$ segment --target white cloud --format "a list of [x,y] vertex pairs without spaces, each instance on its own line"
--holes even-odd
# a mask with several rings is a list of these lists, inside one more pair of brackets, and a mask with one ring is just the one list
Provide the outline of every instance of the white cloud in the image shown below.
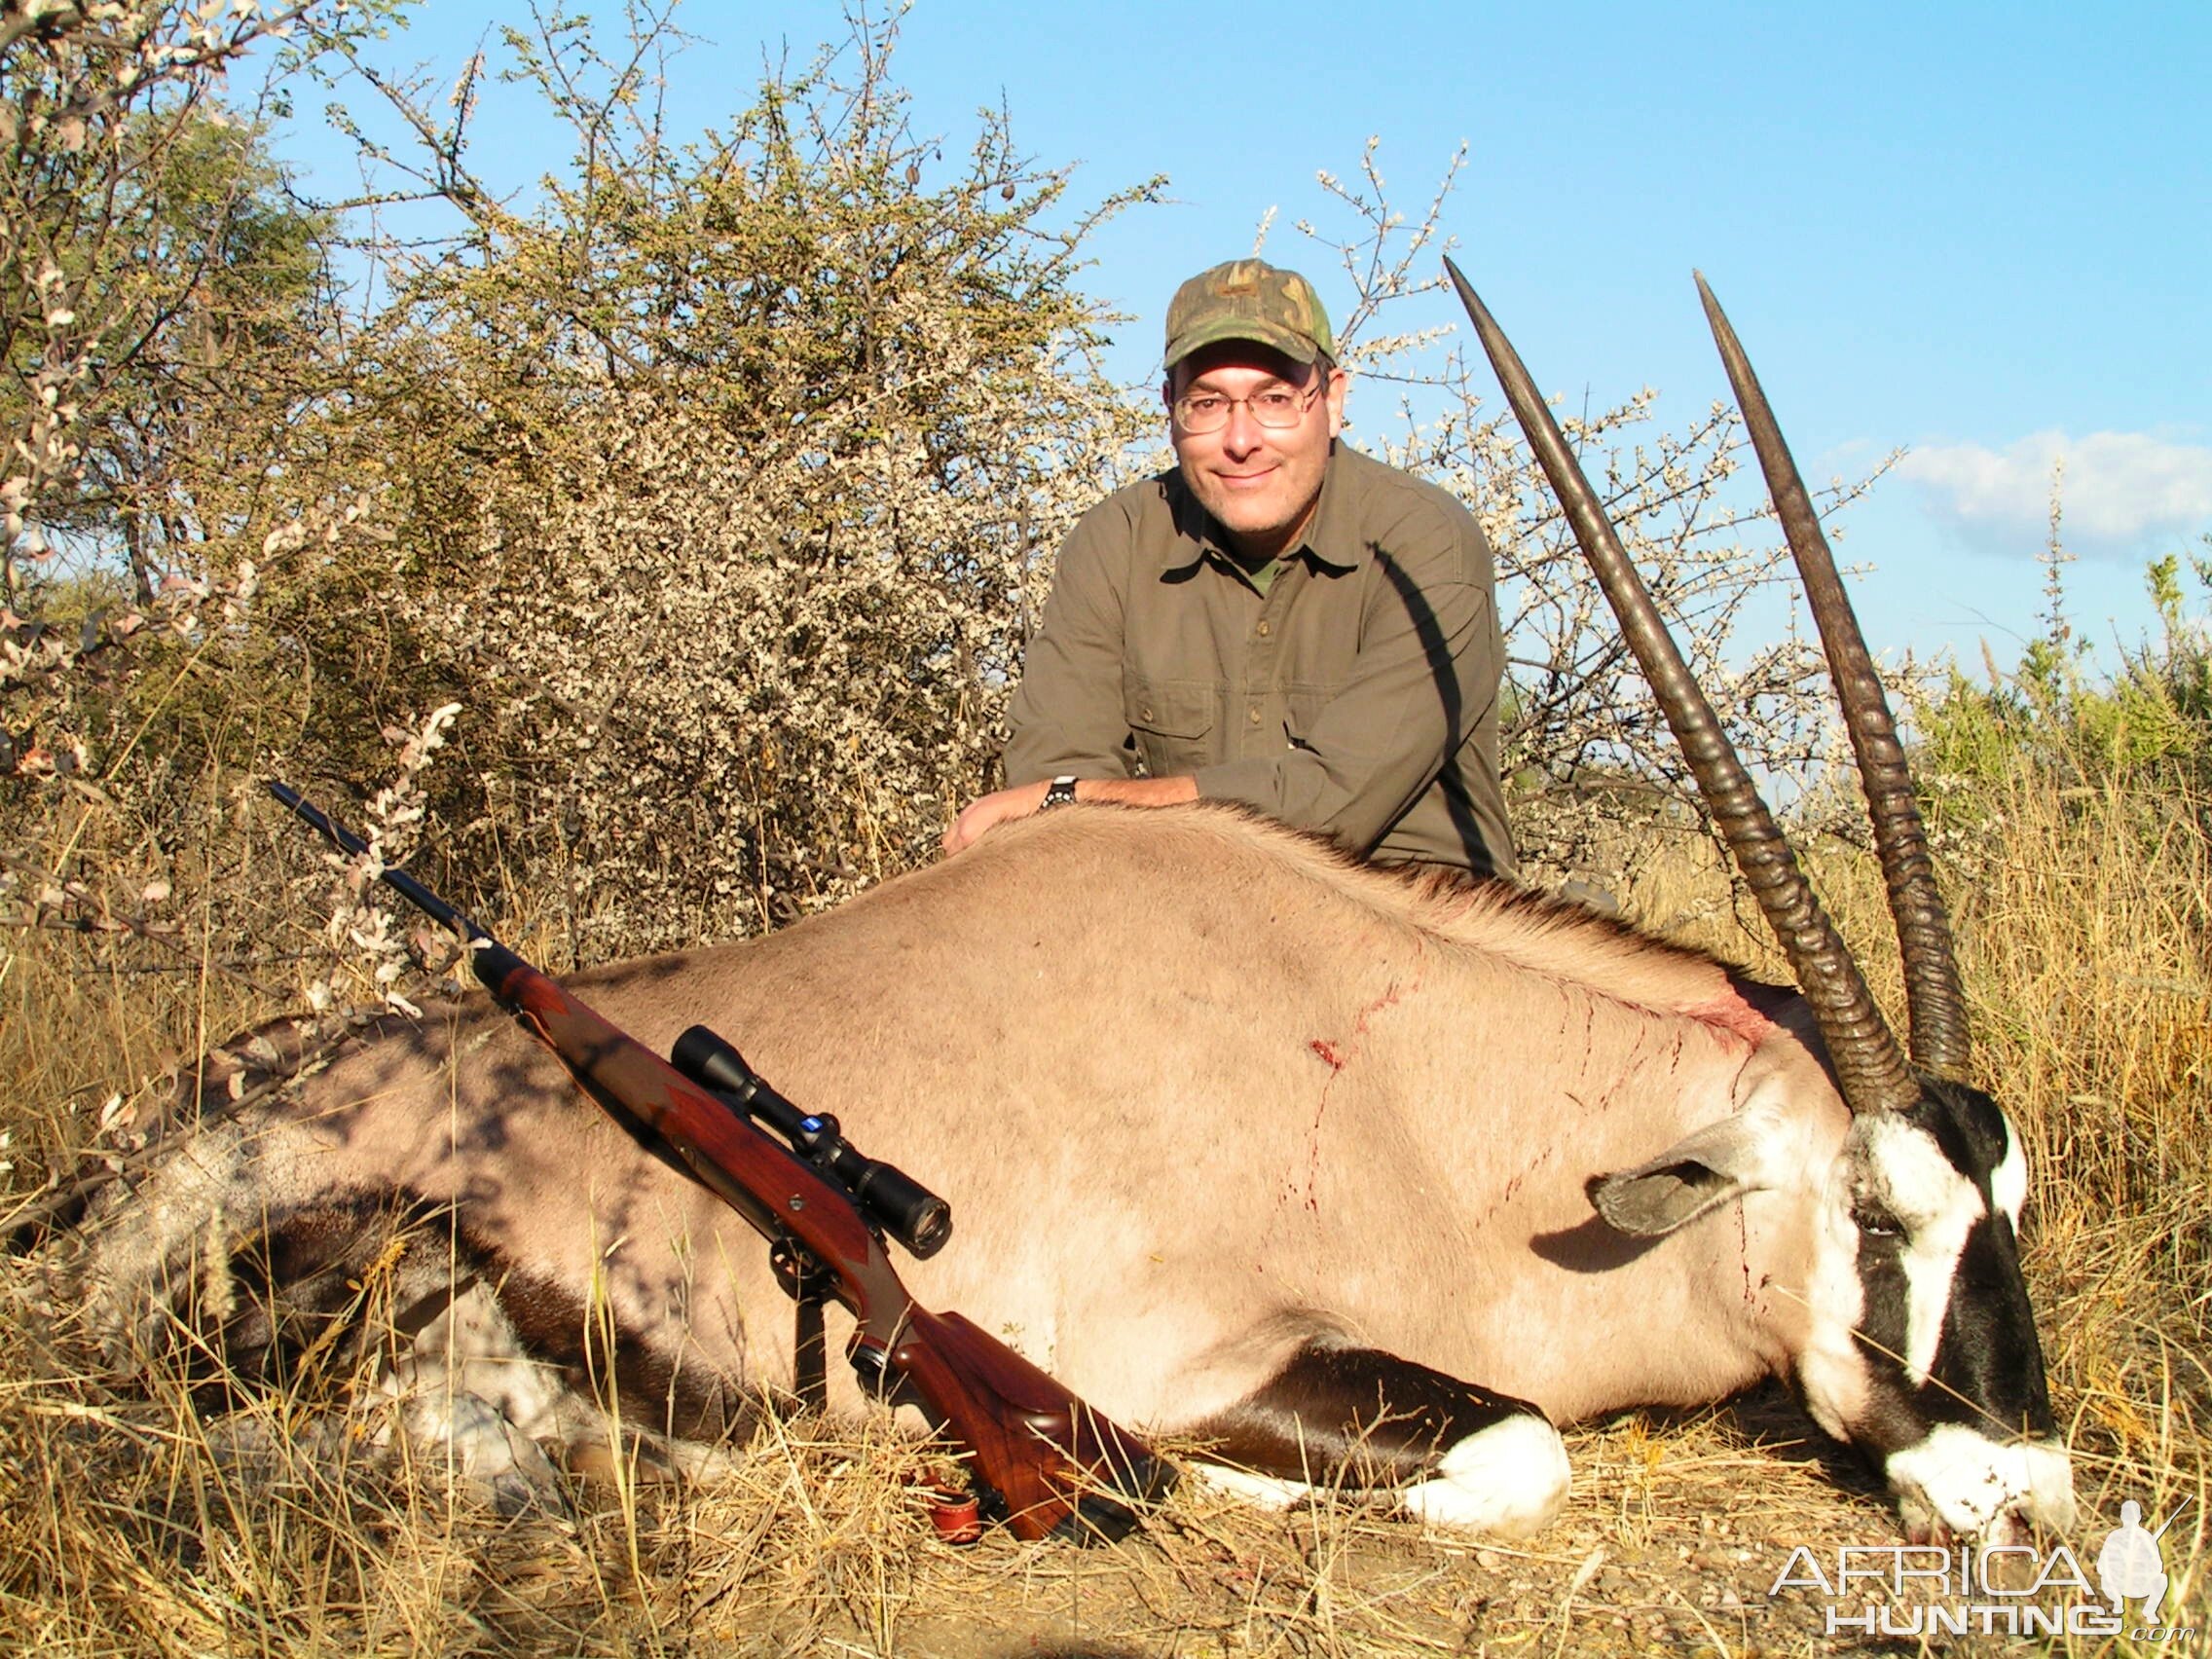
[[2000,452],[1973,444],[1938,445],[1912,450],[1899,464],[1898,474],[1915,485],[1935,515],[1953,524],[1972,542],[2039,552],[2046,540],[2054,465],[2063,460],[2061,537],[2071,552],[2124,558],[2160,550],[2152,542],[2194,537],[2212,524],[2212,448],[2167,441],[2147,433],[2096,432],[2076,439],[2054,430],[2031,434]]

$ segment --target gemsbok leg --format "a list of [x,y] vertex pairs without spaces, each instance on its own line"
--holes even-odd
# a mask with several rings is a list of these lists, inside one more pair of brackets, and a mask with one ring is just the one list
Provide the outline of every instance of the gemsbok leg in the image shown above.
[[1285,1505],[1320,1487],[1340,1484],[1357,1489],[1394,1489],[1404,1508],[1422,1521],[1510,1537],[1530,1535],[1551,1522],[1566,1498],[1570,1472],[1559,1434],[1538,1408],[1379,1349],[1309,1341],[1257,1391],[1196,1428],[1232,1469],[1208,1463],[1203,1476],[1256,1500]]

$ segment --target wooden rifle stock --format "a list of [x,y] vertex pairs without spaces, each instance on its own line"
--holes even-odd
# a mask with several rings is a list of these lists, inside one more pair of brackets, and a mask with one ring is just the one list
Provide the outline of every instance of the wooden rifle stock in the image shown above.
[[[932,1313],[912,1302],[878,1237],[844,1192],[709,1089],[698,1085],[504,946],[402,870],[386,869],[380,878],[435,919],[463,933],[477,978],[552,1051],[602,1107],[649,1130],[771,1243],[786,1239],[826,1270],[828,1289],[858,1322],[848,1353],[864,1382],[888,1399],[903,1388],[970,1452],[982,1504],[1022,1538],[1119,1536],[1133,1525],[1136,1510],[1171,1485],[1173,1471],[1139,1440],[1095,1412],[1044,1372],[957,1313]],[[271,783],[276,797],[347,851],[359,853],[366,845],[282,784]]]

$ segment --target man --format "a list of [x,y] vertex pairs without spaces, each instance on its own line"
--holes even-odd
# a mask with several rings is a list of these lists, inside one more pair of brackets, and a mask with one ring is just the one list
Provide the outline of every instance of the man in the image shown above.
[[1346,387],[1323,307],[1304,277],[1251,259],[1220,265],[1182,284],[1167,313],[1164,394],[1178,466],[1099,503],[1071,532],[1011,711],[1006,788],[970,804],[944,837],[954,854],[998,823],[1075,799],[1160,806],[1201,798],[1240,801],[1288,824],[1326,832],[1358,855],[1509,875],[1513,861],[1497,772],[1497,707],[1502,662],[1491,549],[1471,514],[1448,493],[1338,445]]

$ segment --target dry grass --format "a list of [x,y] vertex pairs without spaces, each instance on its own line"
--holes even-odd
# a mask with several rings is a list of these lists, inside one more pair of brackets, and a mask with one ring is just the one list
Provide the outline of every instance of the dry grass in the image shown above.
[[[455,1484],[382,1448],[372,1359],[311,1365],[272,1388],[203,1378],[197,1400],[173,1367],[129,1387],[89,1373],[17,1260],[0,1282],[0,1647],[59,1654],[556,1653],[1369,1654],[1825,1650],[1817,1597],[1766,1595],[1792,1545],[1888,1544],[1896,1535],[1888,1505],[1776,1392],[1677,1420],[1637,1414],[1569,1434],[1576,1478],[1567,1517],[1530,1550],[1428,1537],[1349,1498],[1277,1516],[1239,1507],[1188,1483],[1139,1536],[1109,1549],[1023,1546],[999,1533],[965,1551],[936,1541],[908,1479],[916,1453],[885,1425],[772,1425],[718,1482],[579,1484],[574,1516],[499,1519]],[[2023,782],[1995,803],[2002,819],[1954,884],[1986,1076],[2033,1141],[2038,1158],[2026,1246],[2059,1411],[2071,1435],[2084,1518],[2071,1543],[2086,1563],[2125,1497],[2174,1524],[2164,1540],[2180,1621],[2205,1628],[2212,1328],[2212,1047],[2205,942],[2212,880],[2201,800],[2120,789],[2062,797]],[[16,935],[0,971],[0,1113],[18,1199],[84,1145],[112,1080],[145,1073],[255,1011],[252,994],[214,976],[111,972],[140,959],[83,936]],[[1644,861],[1618,883],[1631,913],[1744,960],[1761,952],[1698,847]],[[1883,948],[1878,883],[1857,855],[1831,848],[1818,861],[1850,936]],[[2181,1651],[2200,1645],[2082,1640],[2078,1651]]]

